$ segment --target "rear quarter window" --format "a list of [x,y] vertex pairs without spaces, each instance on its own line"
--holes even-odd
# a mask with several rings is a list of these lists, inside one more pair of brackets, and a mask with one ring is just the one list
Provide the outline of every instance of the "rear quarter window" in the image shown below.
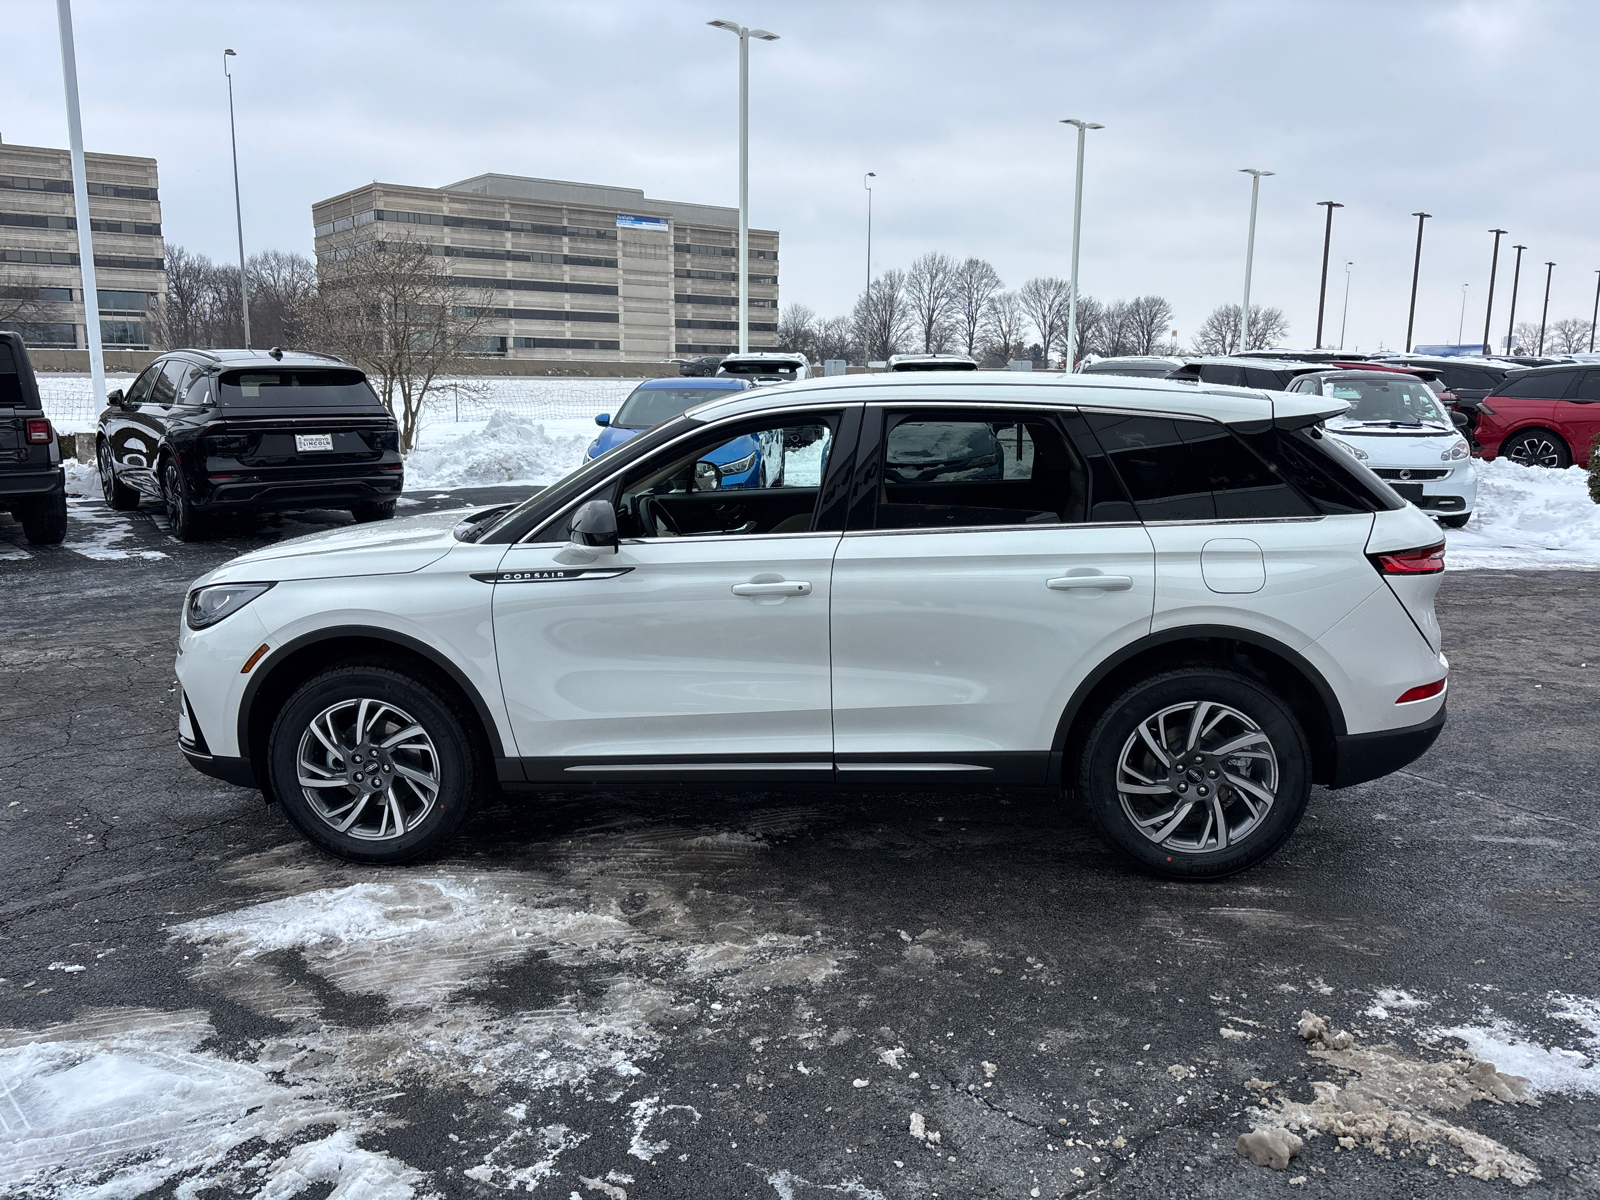
[[1510,398],[1557,399],[1564,397],[1575,373],[1568,371],[1547,374],[1543,373],[1532,373],[1512,378],[1500,386],[1492,395]]

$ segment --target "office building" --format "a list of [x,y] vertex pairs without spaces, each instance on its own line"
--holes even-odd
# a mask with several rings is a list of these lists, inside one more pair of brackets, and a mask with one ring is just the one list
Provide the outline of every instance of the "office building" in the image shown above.
[[[512,359],[642,361],[737,351],[737,209],[647,198],[642,190],[486,173],[439,189],[374,182],[312,205],[319,262],[349,236],[380,240],[391,230],[430,242],[445,274],[492,310],[493,320],[476,347],[479,353]],[[749,230],[749,346],[753,350],[774,348],[778,310],[778,232]]]
[[[18,330],[31,346],[87,348],[70,155],[68,150],[0,144],[0,324]],[[156,159],[88,152],[85,159],[103,345],[109,348],[144,349],[152,345],[151,314],[166,293]]]

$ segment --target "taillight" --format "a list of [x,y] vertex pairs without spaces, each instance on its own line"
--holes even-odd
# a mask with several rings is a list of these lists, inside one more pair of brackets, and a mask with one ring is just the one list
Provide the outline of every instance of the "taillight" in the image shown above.
[[1381,574],[1396,576],[1408,576],[1443,572],[1445,564],[1445,544],[1441,542],[1433,546],[1372,554],[1367,555]]
[[1446,679],[1441,679],[1431,683],[1412,688],[1401,694],[1395,704],[1406,704],[1428,699],[1438,696],[1446,689]]
[[1497,412],[1488,405],[1486,401],[1480,401],[1477,407],[1478,413],[1485,413],[1491,415],[1497,415]]
[[26,441],[31,444],[48,444],[53,440],[54,434],[49,420],[44,418],[31,418],[26,420]]

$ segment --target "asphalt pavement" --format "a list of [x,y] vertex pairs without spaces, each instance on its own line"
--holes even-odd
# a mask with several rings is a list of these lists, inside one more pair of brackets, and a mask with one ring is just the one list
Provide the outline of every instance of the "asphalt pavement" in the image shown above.
[[[348,520],[337,513],[237,521],[203,545],[173,542],[156,513],[113,514],[97,500],[75,500],[65,547],[27,547],[15,522],[0,516],[0,1187],[5,1195],[296,1196],[819,1197],[1116,1196],[1574,1196],[1600,1191],[1600,988],[1594,956],[1600,787],[1600,575],[1575,572],[1452,572],[1438,604],[1452,666],[1451,719],[1431,753],[1399,775],[1337,793],[1318,790],[1298,834],[1267,864],[1222,883],[1167,883],[1114,856],[1071,803],[1029,794],[587,792],[500,801],[477,813],[442,860],[402,869],[356,869],[313,852],[259,795],[199,776],[177,752],[172,664],[180,600],[190,579],[247,548]],[[1251,1162],[1235,1145],[1252,1128],[1289,1128],[1303,1143],[1284,1171]],[[469,493],[416,493],[403,514],[461,505]],[[474,489],[472,503],[517,497],[515,489]]]

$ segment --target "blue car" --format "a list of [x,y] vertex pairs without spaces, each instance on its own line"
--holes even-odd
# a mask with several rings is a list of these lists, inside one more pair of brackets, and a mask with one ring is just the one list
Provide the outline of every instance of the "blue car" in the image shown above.
[[[751,385],[741,378],[690,378],[678,377],[648,380],[639,385],[626,399],[615,415],[601,413],[594,419],[603,430],[587,449],[586,458],[596,458],[642,431],[728,392],[748,389]],[[705,457],[721,468],[721,489],[763,487],[761,446],[753,436],[740,436]]]

